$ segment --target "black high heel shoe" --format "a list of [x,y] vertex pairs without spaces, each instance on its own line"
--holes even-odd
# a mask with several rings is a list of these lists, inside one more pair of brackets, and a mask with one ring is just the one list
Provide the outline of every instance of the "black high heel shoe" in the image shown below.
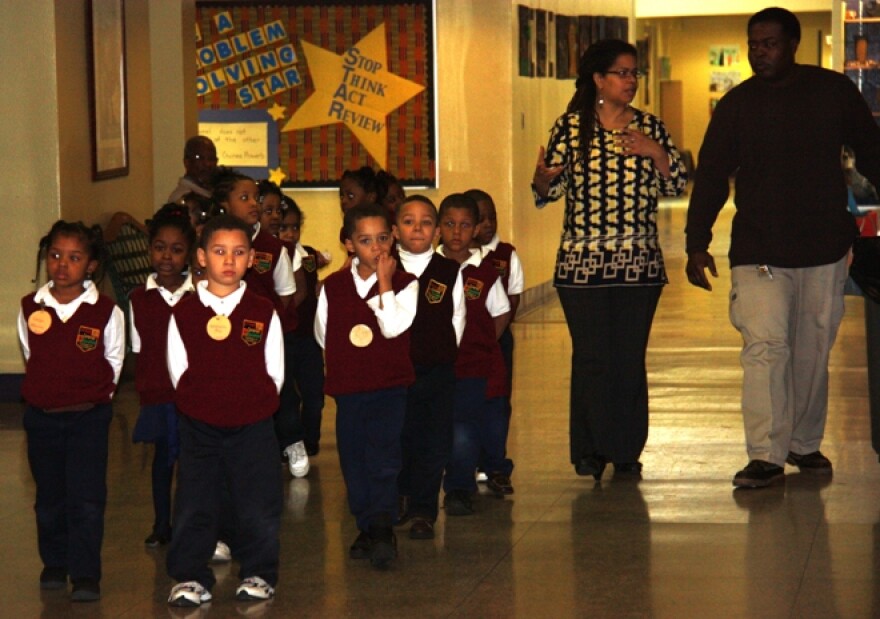
[[593,476],[596,481],[600,480],[607,464],[606,458],[594,454],[583,458],[575,464],[575,470],[578,475],[583,476]]

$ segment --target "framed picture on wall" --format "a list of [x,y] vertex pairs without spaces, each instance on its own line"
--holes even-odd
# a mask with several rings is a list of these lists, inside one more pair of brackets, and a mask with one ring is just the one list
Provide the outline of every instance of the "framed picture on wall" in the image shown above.
[[129,171],[129,160],[127,138],[126,70],[124,4],[123,0],[89,0],[87,7],[89,70],[89,84],[92,148],[93,181],[128,175]]

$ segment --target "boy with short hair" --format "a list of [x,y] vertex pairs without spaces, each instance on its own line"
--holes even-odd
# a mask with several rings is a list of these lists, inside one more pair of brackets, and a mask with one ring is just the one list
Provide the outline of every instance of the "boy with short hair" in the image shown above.
[[473,238],[479,231],[479,213],[477,205],[472,198],[460,193],[447,196],[440,204],[440,234],[443,243],[438,252],[460,263],[467,310],[467,321],[455,366],[456,375],[453,454],[444,481],[446,515],[466,515],[474,513],[471,497],[476,491],[475,473],[482,449],[485,453],[487,467],[499,481],[510,485],[511,462],[504,457],[504,397],[507,393],[508,383],[504,363],[497,340],[509,323],[510,306],[490,254],[484,256],[482,250],[470,248]]
[[[479,189],[471,189],[464,193],[476,201],[479,209],[480,219],[479,235],[475,236],[473,246],[483,248],[484,255],[491,251],[493,264],[498,272],[511,306],[510,323],[514,322],[524,286],[524,275],[522,265],[515,248],[512,244],[500,241],[497,232],[497,214],[494,202],[488,193]],[[504,437],[505,448],[509,429],[509,425],[512,411],[511,402],[514,342],[512,331],[509,324],[501,335],[499,342],[507,371],[508,381],[508,394],[505,398],[506,426]],[[490,477],[482,458],[477,481],[486,481],[489,488],[497,494],[510,494],[514,489],[502,479]]]
[[168,574],[177,581],[167,601],[171,606],[198,606],[211,600],[215,577],[208,564],[214,552],[221,515],[221,496],[225,487],[229,491],[237,529],[236,545],[242,581],[236,591],[238,601],[265,600],[274,596],[279,564],[279,531],[282,502],[281,480],[277,460],[277,444],[272,417],[277,408],[284,374],[284,361],[281,325],[272,303],[250,290],[242,280],[254,257],[249,227],[237,217],[221,215],[211,219],[204,227],[196,257],[206,272],[206,280],[199,282],[196,293],[176,304],[168,328],[168,366],[179,412],[180,452],[173,536],[167,559]]
[[402,439],[403,461],[398,486],[404,507],[399,524],[412,521],[409,534],[410,539],[432,539],[438,512],[438,498],[444,470],[452,451],[455,378],[454,365],[465,324],[466,313],[459,264],[434,252],[433,244],[439,235],[437,209],[427,196],[411,196],[398,205],[393,233],[398,240],[399,267],[419,278],[418,307],[411,331],[410,355],[414,365],[416,380],[408,389],[406,411]]
[[398,499],[397,480],[401,465],[401,432],[405,413],[407,388],[415,378],[410,356],[410,330],[417,308],[418,282],[413,275],[397,270],[397,262],[391,255],[392,234],[385,207],[367,203],[345,212],[343,229],[346,249],[354,254],[350,268],[335,272],[326,278],[320,292],[315,319],[315,339],[325,350],[326,369],[325,392],[335,398],[337,406],[337,445],[350,508],[357,521],[360,534],[350,549],[350,557],[369,560],[379,570],[388,567],[397,554],[392,526],[396,516]]

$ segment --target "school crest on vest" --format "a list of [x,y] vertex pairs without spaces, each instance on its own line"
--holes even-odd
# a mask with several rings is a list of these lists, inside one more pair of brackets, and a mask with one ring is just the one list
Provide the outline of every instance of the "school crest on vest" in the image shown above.
[[100,329],[82,325],[78,329],[76,340],[76,346],[83,352],[89,352],[96,349],[101,332]]
[[301,262],[302,266],[307,272],[311,273],[315,271],[317,267],[317,263],[315,257],[311,255],[301,257]]
[[258,344],[262,341],[265,328],[264,323],[252,320],[245,319],[243,322],[241,337],[244,343],[249,346],[253,346]]
[[429,281],[425,291],[425,297],[428,303],[435,304],[440,303],[444,297],[448,286],[432,278]]
[[499,275],[503,278],[507,276],[509,264],[506,260],[497,259],[493,258],[493,262],[496,270]]
[[479,299],[484,285],[483,281],[470,277],[468,277],[464,284],[464,294],[466,299],[471,300]]
[[252,268],[258,273],[262,274],[271,270],[273,261],[273,257],[271,253],[265,252],[255,252]]

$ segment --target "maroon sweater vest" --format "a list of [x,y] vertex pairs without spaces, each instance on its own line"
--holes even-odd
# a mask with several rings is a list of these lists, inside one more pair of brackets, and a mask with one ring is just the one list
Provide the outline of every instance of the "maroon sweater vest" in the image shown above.
[[288,313],[284,307],[279,296],[275,290],[274,271],[280,257],[284,244],[262,228],[251,243],[255,253],[253,264],[244,277],[250,290],[270,300],[279,316],[282,326],[282,331],[286,333],[295,329],[296,325],[296,312]]
[[213,310],[203,305],[196,294],[181,300],[172,311],[188,356],[188,367],[178,382],[176,396],[177,407],[187,416],[218,427],[234,427],[256,423],[273,415],[280,405],[276,386],[266,369],[265,356],[265,341],[274,309],[267,300],[246,289],[239,304],[230,315],[231,331],[226,339],[217,341],[209,337],[206,328],[209,319],[214,316]]
[[168,372],[167,355],[167,337],[169,320],[173,310],[164,299],[158,289],[147,290],[142,286],[133,290],[130,295],[130,301],[134,310],[134,325],[141,339],[141,348],[137,358],[135,382],[142,406],[172,402],[175,398],[175,391]]
[[[347,269],[332,274],[323,281],[328,310],[325,340],[325,358],[326,366],[325,393],[333,396],[376,391],[411,384],[415,378],[410,355],[410,334],[409,330],[394,338],[388,339],[383,336],[374,313],[365,300],[358,296],[352,273]],[[351,344],[350,333],[354,325],[368,325],[373,335],[371,343],[363,348]],[[415,279],[413,275],[396,270],[392,279],[392,288],[396,295]],[[378,292],[378,286],[374,285],[366,299],[373,298]]]
[[[430,366],[455,362],[458,350],[455,331],[452,321],[454,310],[452,294],[460,267],[458,263],[435,252],[431,260],[419,278],[419,292],[417,312],[411,330],[411,358],[415,366]],[[399,261],[399,268],[403,268]]]
[[487,378],[487,398],[509,395],[503,356],[495,334],[494,320],[487,308],[486,303],[489,292],[499,276],[493,260],[494,252],[490,252],[484,258],[479,266],[468,265],[462,271],[462,276],[467,313],[467,321],[458,352],[455,368],[456,378]]
[[[101,294],[95,304],[82,303],[66,323],[62,322],[51,307],[45,308],[52,318],[51,327],[41,335],[28,331],[28,344],[30,352],[21,392],[25,401],[36,408],[49,409],[88,403],[98,404],[110,402],[115,386],[113,368],[105,357],[104,330],[110,318],[115,304],[112,300]],[[32,294],[23,297],[21,307],[25,319],[41,308]]]
[[306,298],[296,307],[297,317],[296,333],[301,336],[308,337],[314,337],[314,320],[317,308],[318,252],[313,247],[303,246],[308,255],[302,258],[302,268],[305,275],[307,290]]
[[510,270],[512,254],[515,248],[512,244],[500,241],[490,255],[501,280],[506,294],[509,289],[509,283],[511,272]]

